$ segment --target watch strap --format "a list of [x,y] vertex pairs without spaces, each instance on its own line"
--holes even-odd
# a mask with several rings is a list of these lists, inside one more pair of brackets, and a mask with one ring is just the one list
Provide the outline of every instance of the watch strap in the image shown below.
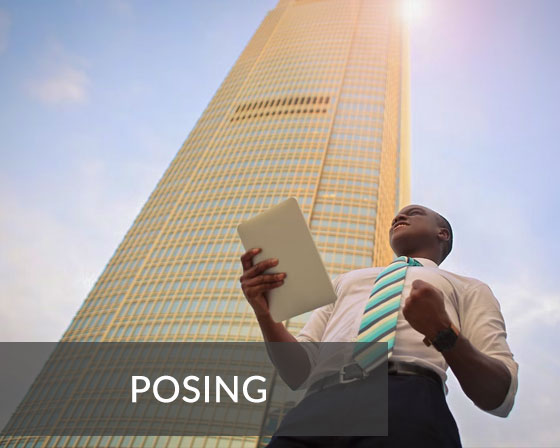
[[[458,337],[460,332],[458,328],[451,322],[449,327]],[[427,336],[423,339],[424,344],[429,347],[430,346],[432,345],[432,340],[431,342]]]

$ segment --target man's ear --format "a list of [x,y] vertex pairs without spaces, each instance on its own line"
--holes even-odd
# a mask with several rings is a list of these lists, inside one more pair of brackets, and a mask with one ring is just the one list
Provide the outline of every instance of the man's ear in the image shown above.
[[438,234],[438,238],[443,241],[449,241],[450,237],[450,233],[448,229],[444,228],[439,228]]

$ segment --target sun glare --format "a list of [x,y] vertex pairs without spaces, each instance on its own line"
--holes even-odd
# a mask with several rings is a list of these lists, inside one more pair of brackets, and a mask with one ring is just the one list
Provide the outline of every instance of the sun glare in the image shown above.
[[402,9],[402,15],[405,20],[409,22],[416,22],[420,20],[425,16],[426,12],[426,0],[403,0],[401,5]]

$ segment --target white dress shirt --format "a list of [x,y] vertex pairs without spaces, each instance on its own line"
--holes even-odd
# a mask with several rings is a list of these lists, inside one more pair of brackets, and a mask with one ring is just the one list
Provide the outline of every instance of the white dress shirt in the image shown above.
[[[423,266],[408,266],[403,288],[392,355],[393,360],[413,363],[430,368],[439,374],[444,382],[446,396],[449,391],[446,384],[448,364],[442,354],[432,346],[428,347],[423,343],[424,336],[413,328],[403,316],[402,311],[405,300],[409,295],[412,282],[417,279],[425,281],[442,291],[446,310],[451,320],[472,345],[483,353],[504,363],[511,374],[512,381],[505,399],[499,407],[485,412],[505,418],[512,409],[518,383],[517,379],[518,365],[514,359],[506,340],[506,330],[499,303],[488,285],[477,279],[459,275],[439,268],[437,264],[430,259],[415,257]],[[365,307],[377,276],[385,268],[381,267],[371,267],[350,271],[339,275],[332,281],[338,299],[333,303],[317,309],[312,312],[308,321],[296,337],[297,341],[310,343],[325,342],[355,342]],[[339,370],[328,365],[340,366],[352,361],[350,351],[344,350],[343,360],[336,359],[336,354],[321,355],[319,360],[319,344],[303,344],[309,354],[312,370],[306,384]]]

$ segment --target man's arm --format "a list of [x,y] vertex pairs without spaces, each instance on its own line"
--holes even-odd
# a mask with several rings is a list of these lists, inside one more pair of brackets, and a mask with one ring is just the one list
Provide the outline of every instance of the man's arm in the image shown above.
[[480,408],[488,411],[498,408],[504,401],[510,388],[511,374],[503,362],[486,355],[474,347],[468,339],[460,333],[455,345],[452,349],[441,352],[458,380],[465,394]]
[[[487,295],[489,291],[477,291],[473,289],[472,295],[466,298],[467,307],[463,311],[463,321],[462,330],[453,349],[442,351],[442,355],[456,376],[465,394],[480,408],[486,411],[496,410],[504,403],[510,392],[515,393],[516,383],[505,363],[507,358],[514,364],[505,339],[505,327],[496,299]],[[442,292],[428,283],[421,280],[414,280],[411,292],[405,303],[403,314],[413,328],[433,340],[438,332],[449,327],[451,321],[445,309]],[[493,414],[506,417],[513,403],[509,407]]]
[[[282,322],[275,322],[270,313],[266,291],[280,286],[284,283],[282,273],[276,274],[261,274],[267,269],[278,264],[278,260],[270,258],[260,262],[253,266],[253,257],[261,250],[257,248],[248,251],[240,257],[243,265],[243,275],[239,278],[244,295],[254,311],[262,333],[269,356],[282,378],[292,389],[296,389],[302,385],[309,376],[313,365],[312,359],[315,354],[309,345],[313,342],[319,342],[325,325],[328,318],[324,318],[326,306],[314,311],[297,339],[288,331]],[[337,286],[338,277],[332,285]],[[296,344],[285,344],[288,342],[296,342]]]
[[297,340],[286,328],[283,323],[276,323],[269,314],[257,315],[257,319],[265,341],[268,353],[283,380],[294,390],[303,384],[310,374],[311,366],[308,355],[306,351]]

